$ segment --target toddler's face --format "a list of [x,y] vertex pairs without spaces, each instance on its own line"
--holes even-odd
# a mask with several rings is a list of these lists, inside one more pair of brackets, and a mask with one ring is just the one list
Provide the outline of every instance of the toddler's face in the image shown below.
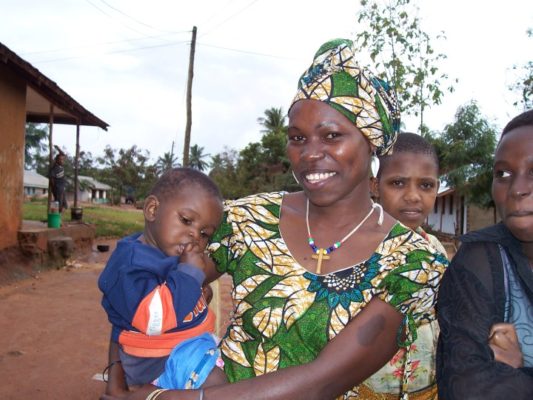
[[502,221],[520,241],[533,242],[533,127],[525,126],[510,131],[504,135],[496,151],[493,173],[492,196]]
[[200,185],[186,185],[180,193],[166,198],[160,201],[155,212],[155,219],[151,226],[151,233],[157,247],[168,256],[180,255],[186,245],[192,243],[198,251],[203,251],[206,247],[209,239],[213,234],[220,223],[222,216],[222,205],[219,199],[205,191]]
[[400,152],[391,156],[383,166],[378,183],[378,191],[379,201],[385,211],[411,229],[417,229],[424,221],[433,208],[439,186],[438,177],[438,168],[433,158],[429,155],[404,152]]

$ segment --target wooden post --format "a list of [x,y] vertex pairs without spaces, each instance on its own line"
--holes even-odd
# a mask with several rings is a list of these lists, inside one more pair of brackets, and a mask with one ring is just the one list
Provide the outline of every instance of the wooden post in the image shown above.
[[197,27],[194,25],[192,32],[192,37],[190,53],[189,66],[187,88],[187,96],[186,100],[187,104],[187,114],[185,134],[184,142],[183,157],[183,165],[184,167],[188,166],[189,162],[189,152],[191,131],[192,121],[192,107],[191,103],[192,93],[192,85],[194,66],[194,60],[196,40],[197,31]]
[[47,213],[51,212],[50,211],[50,205],[52,198],[51,186],[50,179],[50,171],[52,167],[53,163],[53,134],[54,112],[54,108],[53,104],[50,104],[49,127],[49,133],[48,137],[49,141],[49,165],[48,178],[49,182],[48,189],[48,196]]
[[80,123],[79,120],[76,126],[76,146],[75,153],[74,176],[74,208],[78,208],[78,197],[79,183],[78,179],[79,159],[79,151],[80,147],[79,145],[80,127]]

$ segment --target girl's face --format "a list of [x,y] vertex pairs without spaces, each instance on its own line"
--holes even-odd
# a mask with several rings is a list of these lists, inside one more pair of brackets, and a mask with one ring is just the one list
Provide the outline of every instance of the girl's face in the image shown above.
[[439,187],[438,174],[438,167],[433,157],[429,155],[409,152],[399,152],[391,155],[382,165],[379,180],[373,180],[373,192],[386,212],[413,230],[419,227],[424,221],[433,208]]
[[523,242],[533,242],[533,126],[524,126],[510,131],[503,136],[497,148],[494,163],[492,190],[492,196],[503,223],[507,226],[516,238]]
[[369,191],[368,177],[369,173],[370,146],[366,139],[357,127],[342,114],[323,102],[312,100],[301,100],[293,105],[289,113],[289,120],[287,154],[294,172],[308,197],[317,205],[327,205],[362,190],[368,195]]

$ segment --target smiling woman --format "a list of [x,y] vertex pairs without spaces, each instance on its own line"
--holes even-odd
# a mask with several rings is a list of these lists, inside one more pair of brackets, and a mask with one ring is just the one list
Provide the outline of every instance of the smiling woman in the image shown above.
[[264,193],[226,202],[223,223],[213,236],[210,250],[218,271],[232,275],[234,308],[232,321],[220,345],[226,375],[231,384],[204,387],[200,392],[155,392],[156,388],[144,388],[128,396],[132,399],[157,398],[164,399],[238,399],[252,398],[273,399],[423,399],[432,398],[436,391],[431,375],[415,354],[412,342],[424,326],[435,320],[434,308],[436,289],[447,262],[443,255],[433,250],[421,236],[399,224],[371,201],[368,180],[372,154],[386,154],[393,145],[399,125],[398,109],[387,85],[357,63],[353,42],[340,38],[326,43],[318,50],[310,67],[302,76],[290,110],[287,153],[294,172],[303,190],[295,193]]

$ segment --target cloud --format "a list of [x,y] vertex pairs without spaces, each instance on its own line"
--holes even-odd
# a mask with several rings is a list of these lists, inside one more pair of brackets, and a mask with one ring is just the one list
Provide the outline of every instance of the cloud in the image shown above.
[[[298,77],[309,64],[315,51],[323,41],[337,37],[349,37],[362,28],[355,22],[359,1],[339,0],[327,4],[317,0],[281,1],[248,0],[187,2],[160,0],[148,2],[120,0],[87,0],[83,2],[26,0],[22,2],[3,2],[2,11],[4,17],[0,29],[1,41],[45,74],[85,107],[111,125],[109,132],[82,126],[82,148],[98,156],[106,145],[116,148],[128,148],[134,145],[149,150],[154,160],[169,149],[173,140],[181,150],[185,125],[185,97],[192,25],[198,26],[198,45],[196,50],[193,101],[192,143],[204,147],[207,153],[216,154],[227,146],[239,150],[251,141],[260,141],[261,133],[257,120],[269,107],[282,107],[286,111],[294,94]],[[449,38],[436,48],[448,56],[442,70],[460,81],[455,92],[444,97],[443,104],[427,111],[426,122],[436,131],[452,121],[456,108],[474,97],[484,112],[501,126],[518,111],[511,105],[515,98],[506,88],[514,78],[511,66],[531,59],[531,41],[524,33],[532,21],[525,11],[531,8],[525,0],[498,2],[450,0],[446,2],[420,2],[422,22],[434,33],[444,30]],[[54,127],[54,141],[74,153],[75,127],[58,126]],[[409,130],[417,121],[407,118]]]

